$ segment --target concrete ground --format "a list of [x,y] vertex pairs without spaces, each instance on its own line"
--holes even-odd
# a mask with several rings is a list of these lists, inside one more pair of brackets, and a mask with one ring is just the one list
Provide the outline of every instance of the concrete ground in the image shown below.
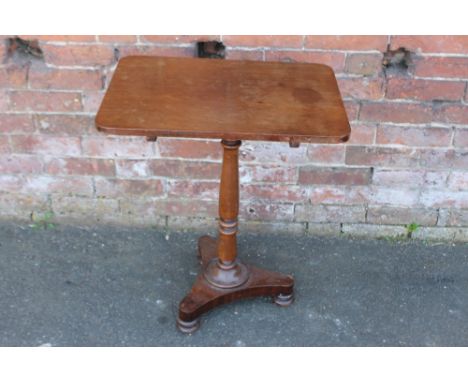
[[62,226],[45,228],[3,223],[0,227],[0,346],[468,346],[468,245],[434,244],[380,240],[362,240],[285,236],[269,234],[257,235],[241,234],[239,238],[239,253],[250,263],[291,274],[295,277],[296,299],[291,307],[281,308],[273,304],[269,298],[247,300],[220,307],[203,316],[201,330],[190,336],[179,333],[175,326],[178,303],[189,289],[199,269],[196,254],[197,233],[167,233],[151,229],[130,229],[110,227],[81,228]]

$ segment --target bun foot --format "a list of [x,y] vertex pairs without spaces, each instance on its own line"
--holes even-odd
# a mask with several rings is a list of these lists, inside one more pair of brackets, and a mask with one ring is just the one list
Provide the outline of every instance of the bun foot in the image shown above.
[[294,294],[292,293],[288,294],[284,294],[280,293],[274,297],[274,303],[280,306],[285,307],[290,306],[292,303],[294,299]]
[[180,319],[180,316],[177,320],[177,327],[182,333],[187,334],[191,334],[195,332],[200,326],[200,320],[201,319],[197,318],[191,321],[184,321]]

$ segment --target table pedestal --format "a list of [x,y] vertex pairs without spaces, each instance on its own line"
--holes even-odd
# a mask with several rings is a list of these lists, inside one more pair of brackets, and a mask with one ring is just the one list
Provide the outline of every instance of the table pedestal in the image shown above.
[[198,253],[203,269],[197,278],[190,292],[181,302],[179,306],[179,315],[177,321],[177,326],[183,333],[191,333],[198,329],[201,315],[214,307],[244,298],[264,296],[272,296],[275,303],[282,307],[292,304],[294,280],[291,276],[265,270],[244,264],[237,259],[237,233],[238,221],[239,197],[238,154],[241,141],[222,140],[223,162],[221,178],[219,204],[219,234],[217,240],[208,236],[200,237],[198,244]]

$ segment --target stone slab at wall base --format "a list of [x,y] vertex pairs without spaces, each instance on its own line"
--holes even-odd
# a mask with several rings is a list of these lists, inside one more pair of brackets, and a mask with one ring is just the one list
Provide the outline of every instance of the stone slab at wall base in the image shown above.
[[[468,227],[418,227],[408,238],[408,229],[406,225],[351,224],[331,223],[283,222],[255,221],[239,219],[239,236],[248,233],[275,233],[296,236],[302,235],[336,237],[344,235],[364,239],[384,239],[407,240],[413,239],[427,241],[451,242],[468,243]],[[0,215],[0,221],[34,225],[38,228],[44,228],[47,223],[82,226],[103,225],[142,227],[149,227],[166,230],[168,233],[177,231],[192,232],[198,232],[204,234],[216,235],[218,224],[218,219],[211,217],[167,216],[154,216],[150,219],[146,219],[131,217],[114,216],[110,215],[97,217],[95,215],[79,216],[75,214],[65,215],[51,215],[47,212],[31,212],[22,216],[15,214]]]

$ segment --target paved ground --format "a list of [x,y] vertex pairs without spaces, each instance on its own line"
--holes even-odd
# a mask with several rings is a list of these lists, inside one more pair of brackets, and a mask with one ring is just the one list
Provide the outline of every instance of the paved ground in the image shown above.
[[150,229],[94,228],[59,227],[48,229],[0,223],[0,346],[347,346],[366,345],[468,346],[468,245],[430,245],[419,242],[396,243],[384,240],[372,241],[267,235],[241,235],[239,242],[241,256],[251,263],[292,274],[296,280],[296,302],[288,308],[279,308],[266,298],[243,301],[215,309],[203,317],[201,330],[190,336],[179,333],[174,324],[179,301],[189,289],[198,269],[195,250],[198,233],[172,233],[167,238],[164,232]]

